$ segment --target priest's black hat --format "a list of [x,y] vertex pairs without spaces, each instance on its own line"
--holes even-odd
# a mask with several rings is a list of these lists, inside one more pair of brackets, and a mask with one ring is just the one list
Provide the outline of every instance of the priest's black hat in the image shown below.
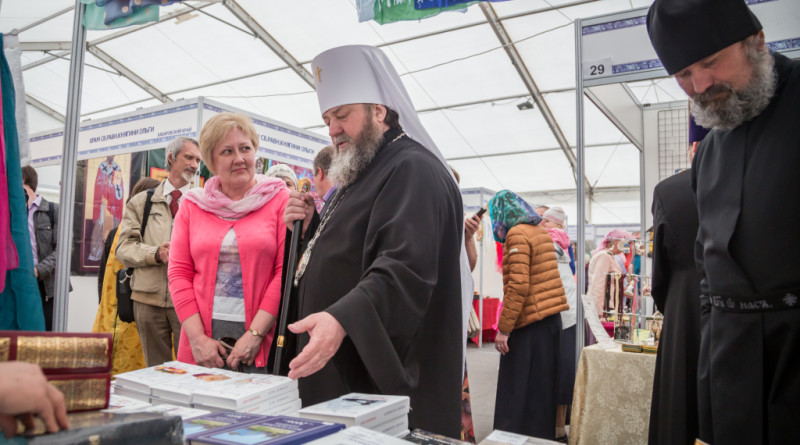
[[671,75],[719,51],[756,33],[762,29],[760,22],[752,13],[743,0],[655,0],[649,10],[647,17],[647,28],[651,42],[667,72]]

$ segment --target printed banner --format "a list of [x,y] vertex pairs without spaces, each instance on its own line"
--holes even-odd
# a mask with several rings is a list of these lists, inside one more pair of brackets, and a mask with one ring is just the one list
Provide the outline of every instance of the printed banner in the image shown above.
[[404,20],[418,20],[434,16],[444,11],[458,10],[465,13],[467,7],[478,1],[469,1],[446,7],[440,8],[439,7],[428,9],[416,9],[417,0],[374,0],[374,20],[380,24],[386,24]]
[[105,238],[109,232],[120,224],[129,190],[131,167],[131,154],[123,154],[104,157],[89,160],[86,170],[86,178],[84,192],[84,210],[83,214],[80,259],[80,272],[96,271],[102,256]]
[[[414,5],[415,9],[419,10],[432,9],[442,9],[457,5],[471,4],[476,3],[474,0],[415,0]],[[496,2],[507,1],[509,0],[482,0],[480,1]]]

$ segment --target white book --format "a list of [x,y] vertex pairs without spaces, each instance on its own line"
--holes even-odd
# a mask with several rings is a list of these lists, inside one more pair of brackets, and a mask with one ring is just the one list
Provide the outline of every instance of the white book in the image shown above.
[[112,385],[113,394],[123,396],[129,398],[135,399],[149,404],[151,399],[149,392],[147,393],[142,392],[122,387],[114,385]]
[[148,408],[152,405],[146,401],[124,396],[117,393],[112,393],[109,397],[109,401],[108,408],[101,410],[103,412],[126,413],[138,412],[140,410]]
[[398,434],[404,431],[408,430],[408,414],[402,414],[401,416],[382,423],[377,425],[368,427],[368,428],[378,432],[397,437]]
[[[288,404],[300,401],[298,388],[266,400],[244,406],[235,410],[235,412],[274,415],[272,411]],[[232,411],[229,408],[200,403],[193,403],[193,406],[202,409],[206,409],[214,411]]]
[[361,427],[353,426],[328,436],[309,442],[308,445],[407,445],[410,443],[397,437],[396,437]]
[[545,439],[531,437],[499,430],[493,430],[485,439],[481,441],[479,445],[544,445],[557,444],[560,442],[557,442]]
[[268,406],[268,407],[254,413],[259,414],[273,416],[284,416],[297,417],[296,413],[302,407],[302,403],[300,399],[296,399],[294,400],[280,405],[274,406]]
[[145,368],[116,375],[115,383],[118,387],[122,387],[144,393],[151,394],[151,387],[155,385],[183,380],[188,380],[187,376],[193,373],[199,373],[208,369],[199,366],[183,363],[176,361],[170,361],[157,366]]
[[214,382],[204,383],[193,389],[192,403],[211,406],[237,411],[245,407],[267,402],[275,398],[293,394],[297,392],[297,381],[281,376],[254,374],[245,374],[247,377]]
[[408,413],[410,401],[409,396],[380,395],[357,393],[351,393],[341,397],[301,409],[298,413],[300,417],[311,419],[341,423],[347,426],[360,426],[370,428],[375,425],[379,425]]
[[208,414],[212,411],[181,406],[165,404],[154,405],[144,409],[141,412],[160,413],[166,416],[180,416],[183,420]]
[[179,406],[189,408],[193,408],[192,404],[177,401],[168,399],[163,399],[155,396],[151,396],[150,403],[152,405],[164,405]]

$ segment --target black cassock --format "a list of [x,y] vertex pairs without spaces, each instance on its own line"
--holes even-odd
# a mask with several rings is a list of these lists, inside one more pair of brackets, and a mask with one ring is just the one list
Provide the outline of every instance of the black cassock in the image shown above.
[[697,384],[697,368],[700,340],[700,280],[694,260],[694,246],[697,235],[698,220],[690,173],[682,172],[660,182],[655,188],[653,201],[654,247],[652,294],[657,307],[665,315],[656,363],[649,431],[649,444],[693,444],[698,435]]
[[[388,145],[401,132],[389,129],[375,158],[355,182],[329,199],[326,215],[330,218],[313,248],[307,269],[300,282],[298,305],[300,318],[323,310],[332,314],[346,330],[347,336],[332,360],[320,371],[299,381],[301,399],[305,406],[328,400],[350,392],[410,395],[411,399],[410,429],[419,428],[456,438],[460,437],[461,412],[462,338],[460,267],[459,261],[463,229],[463,209],[459,190],[443,164],[421,145],[405,136]],[[308,335],[298,336],[298,352],[308,343]],[[333,206],[341,195],[341,203]]]
[[707,324],[709,349],[701,348],[699,372],[709,374],[711,420],[700,424],[713,427],[713,437],[704,438],[720,444],[783,443],[800,443],[800,428],[797,424],[797,414],[800,410],[800,259],[800,229],[800,101],[800,63],[775,54],[775,68],[778,75],[777,89],[768,106],[755,118],[730,131],[712,131],[702,142],[694,162],[692,184],[695,190],[700,224],[695,253],[701,272],[701,290],[715,304]]

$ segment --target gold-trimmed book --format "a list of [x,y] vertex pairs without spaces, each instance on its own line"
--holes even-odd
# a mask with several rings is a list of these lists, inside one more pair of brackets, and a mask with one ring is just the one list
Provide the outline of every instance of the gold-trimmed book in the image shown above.
[[0,331],[0,362],[7,361],[20,361],[38,364],[46,374],[102,373],[110,371],[111,367],[112,337],[110,333],[75,333],[53,332],[23,331]]
[[108,333],[77,333],[22,331],[0,331],[0,362],[11,361],[21,361],[39,365],[48,380],[64,394],[67,412],[85,411],[103,409],[108,406],[111,370],[112,336]]

